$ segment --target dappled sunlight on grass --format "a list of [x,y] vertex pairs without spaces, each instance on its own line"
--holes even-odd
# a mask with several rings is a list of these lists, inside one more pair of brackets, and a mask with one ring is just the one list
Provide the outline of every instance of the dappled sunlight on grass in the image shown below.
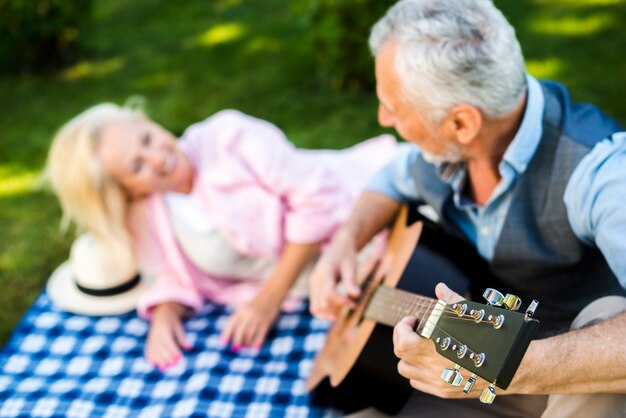
[[559,79],[561,74],[564,69],[564,65],[560,59],[552,58],[547,59],[539,60],[526,59],[526,64],[528,72],[537,78],[548,79]]
[[214,3],[216,11],[221,13],[233,7],[237,6],[242,3],[242,0],[226,0],[216,1],[214,0]]
[[[30,192],[36,189],[39,184],[39,180],[40,176],[39,172],[31,171],[33,172],[24,172],[0,176],[0,197],[14,196]],[[3,169],[0,173],[2,173]]]
[[173,74],[169,72],[162,71],[157,73],[149,74],[137,80],[133,85],[133,89],[145,89],[165,87],[169,85],[172,80]]
[[97,62],[89,61],[83,61],[67,69],[63,73],[63,80],[72,81],[88,77],[101,77],[120,70],[124,65],[124,60],[121,58],[114,58]]
[[275,39],[264,37],[256,37],[252,39],[245,45],[244,50],[251,53],[264,52],[274,52],[280,50],[280,42]]
[[540,18],[533,20],[530,24],[529,29],[537,34],[546,35],[571,36],[586,36],[603,30],[616,24],[615,17],[607,13],[598,13],[582,18],[569,16],[558,20],[545,18]]
[[[93,104],[108,101],[118,103],[135,94],[145,97],[147,113],[177,135],[188,126],[224,108],[234,108],[277,124],[297,146],[312,148],[342,148],[382,132],[376,121],[376,92],[351,93],[328,90],[316,64],[302,5],[310,0],[267,0],[263,1],[221,0],[181,2],[107,0],[94,3],[94,21],[80,34],[77,61],[52,75],[48,73],[0,77],[0,102],[7,104],[0,113],[0,290],[0,346],[8,337],[10,330],[40,291],[51,270],[67,257],[73,236],[57,233],[62,211],[54,194],[39,190],[39,177],[53,133],[71,117]],[[626,83],[622,82],[626,63],[621,55],[626,37],[621,22],[626,21],[626,0],[494,0],[512,22],[521,40],[529,72],[537,77],[554,79],[568,86],[576,100],[594,102],[626,124]]]
[[[586,8],[594,6],[608,6],[617,5],[624,2],[621,0],[566,0],[559,0],[558,5],[562,6],[582,8]],[[555,4],[554,0],[541,0],[536,2],[537,4],[553,5]]]
[[214,26],[203,33],[196,38],[196,44],[203,46],[212,46],[229,42],[239,39],[244,35],[246,31],[244,26],[239,23],[232,22],[230,23],[226,23]]

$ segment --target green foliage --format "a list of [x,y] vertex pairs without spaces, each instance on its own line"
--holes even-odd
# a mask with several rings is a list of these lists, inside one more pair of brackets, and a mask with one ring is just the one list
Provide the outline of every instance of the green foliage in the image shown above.
[[374,85],[373,62],[367,42],[370,30],[373,25],[396,0],[309,0],[303,9],[304,19],[310,30],[310,42],[313,54],[316,60],[317,74],[323,84],[336,90],[355,91],[371,91]]
[[[0,347],[4,344],[15,324],[42,289],[52,270],[67,258],[73,236],[57,232],[61,212],[53,195],[32,189],[43,165],[51,137],[61,124],[89,106],[106,101],[121,103],[134,94],[145,96],[147,114],[177,135],[186,127],[224,108],[234,108],[277,124],[297,146],[313,148],[342,148],[383,132],[376,124],[376,95],[372,92],[355,92],[323,89],[319,85],[318,55],[314,57],[306,41],[311,36],[309,7],[312,0],[289,0],[306,4],[307,10],[284,7],[288,0],[210,0],[176,2],[164,0],[102,0],[93,3],[93,20],[78,40],[79,51],[89,52],[76,63],[45,74],[0,74],[0,162]],[[626,50],[626,34],[622,22],[626,21],[626,0],[495,0],[515,28],[523,48],[529,70],[536,77],[555,79],[567,85],[576,101],[591,101],[626,124],[626,62],[621,51]],[[363,25],[363,38],[353,37],[364,57],[361,74],[373,81],[373,64],[367,50],[367,31],[383,11],[371,11],[371,21]],[[324,69],[326,80],[335,77],[332,69]],[[377,7],[374,0],[359,8]],[[0,49],[4,48],[5,36],[1,36]],[[4,0],[0,0],[0,10],[5,11]],[[35,5],[39,0],[24,0]],[[348,54],[346,61],[356,60]]]
[[2,42],[0,46],[0,70],[32,71],[66,62],[71,58],[72,48],[76,43],[79,33],[79,28],[85,24],[90,16],[91,0],[0,0],[0,38]]
[[108,101],[120,104],[134,94],[145,96],[148,115],[178,136],[189,125],[222,109],[233,108],[275,123],[297,146],[313,148],[343,148],[382,132],[376,121],[376,95],[323,91],[315,83],[313,59],[303,46],[307,31],[283,0],[246,1],[242,0],[223,0],[174,2],[163,0],[104,0],[94,3],[92,24],[78,41],[79,51],[89,52],[74,64],[41,74],[0,74],[0,103],[10,103],[0,111],[0,348],[19,319],[40,293],[53,270],[68,257],[73,233],[59,233],[60,209],[53,194],[37,190],[34,186],[44,164],[50,140],[62,124],[89,106]]

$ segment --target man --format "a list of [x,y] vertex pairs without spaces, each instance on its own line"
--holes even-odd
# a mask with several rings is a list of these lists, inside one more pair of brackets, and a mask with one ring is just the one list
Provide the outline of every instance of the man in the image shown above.
[[[508,390],[490,406],[478,404],[477,398],[487,383],[479,382],[467,396],[460,388],[447,385],[440,377],[442,369],[451,367],[451,362],[437,354],[432,343],[413,332],[415,318],[405,318],[394,329],[394,350],[399,359],[398,370],[417,390],[399,416],[538,416],[551,417],[626,416],[626,365],[622,348],[626,346],[626,213],[621,202],[626,191],[626,134],[619,134],[620,126],[591,105],[571,104],[566,88],[554,82],[539,82],[526,73],[522,53],[512,27],[489,0],[401,0],[374,26],[369,40],[376,62],[377,94],[380,102],[378,118],[381,125],[395,128],[401,137],[416,145],[399,154],[373,181],[357,203],[349,220],[336,234],[311,277],[311,312],[332,320],[340,307],[352,304],[361,292],[355,282],[355,254],[369,239],[390,223],[404,201],[419,201],[432,206],[442,227],[466,237],[488,263],[495,276],[487,286],[518,295],[525,301],[539,300],[540,338],[532,342]],[[451,302],[461,298],[440,284],[435,291],[439,298]],[[567,328],[578,328],[585,323],[587,327],[564,333]],[[340,280],[344,291],[337,291]]]

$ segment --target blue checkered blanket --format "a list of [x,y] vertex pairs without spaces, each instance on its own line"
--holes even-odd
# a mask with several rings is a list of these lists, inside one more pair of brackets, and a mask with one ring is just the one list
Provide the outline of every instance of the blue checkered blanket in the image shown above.
[[144,359],[143,350],[149,323],[132,314],[97,318],[68,314],[53,308],[44,292],[21,321],[0,355],[0,417],[62,417],[67,418],[94,417],[120,418],[129,417],[236,417],[264,418],[336,417],[340,412],[314,400],[305,390],[305,380],[312,365],[314,355],[323,345],[328,324],[310,317],[305,306],[296,312],[282,315],[268,341],[260,351],[242,349],[237,355],[219,343],[219,332],[230,312],[222,306],[207,305],[203,313],[186,321],[186,329],[194,348],[185,354],[183,361],[162,373]]

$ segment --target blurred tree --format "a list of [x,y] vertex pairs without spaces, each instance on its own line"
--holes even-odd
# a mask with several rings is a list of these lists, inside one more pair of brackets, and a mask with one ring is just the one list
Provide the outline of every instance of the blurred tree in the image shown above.
[[70,61],[75,43],[79,35],[79,28],[87,25],[91,16],[91,0],[0,0],[0,70],[14,72],[26,72],[37,71]]
[[373,25],[396,0],[308,0],[304,3],[298,3],[299,12],[304,15],[304,20],[310,30],[310,46],[318,67],[317,73],[322,83],[334,90],[349,91],[368,91],[373,90],[375,84],[372,59],[367,42],[370,30]]

